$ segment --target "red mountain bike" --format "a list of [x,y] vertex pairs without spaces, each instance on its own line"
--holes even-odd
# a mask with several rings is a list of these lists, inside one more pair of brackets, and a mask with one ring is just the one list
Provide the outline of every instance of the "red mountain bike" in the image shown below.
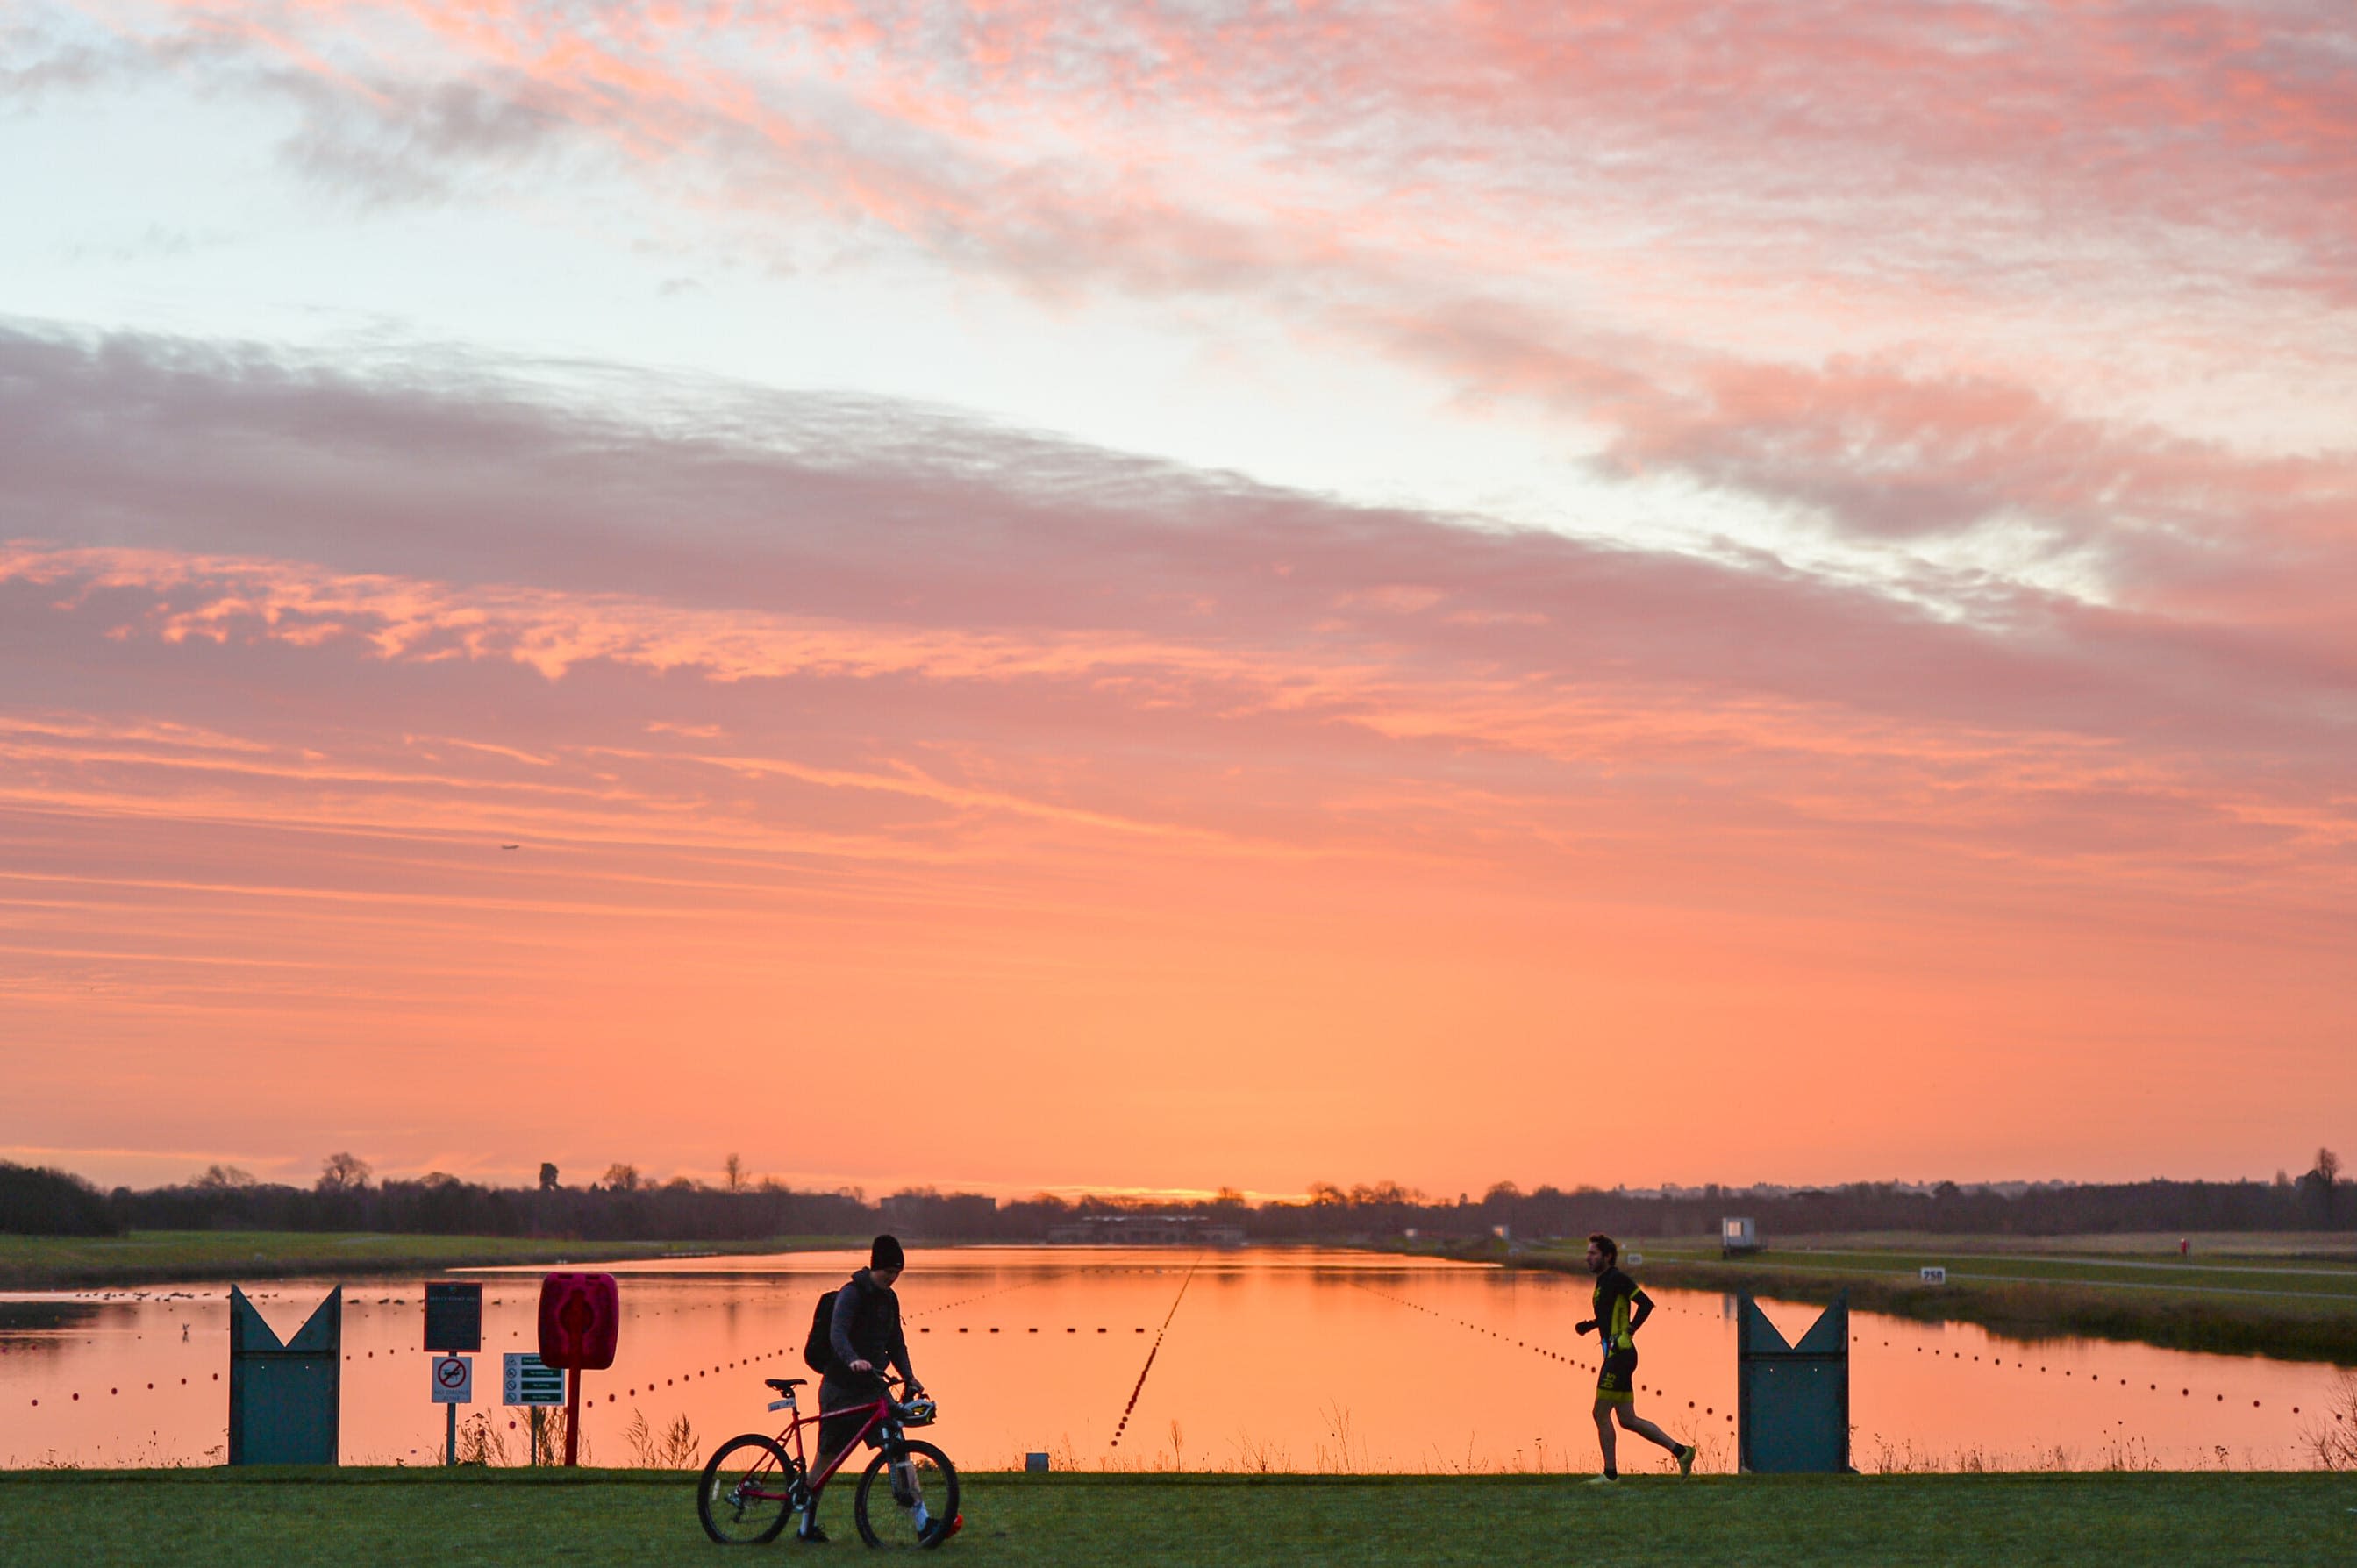
[[[906,1438],[905,1429],[928,1425],[936,1418],[937,1407],[929,1396],[900,1402],[887,1393],[877,1401],[823,1414],[865,1413],[859,1432],[823,1470],[813,1475],[807,1465],[802,1428],[816,1425],[819,1416],[801,1414],[794,1390],[808,1379],[763,1380],[780,1396],[767,1408],[795,1412],[788,1426],[775,1437],[748,1433],[721,1445],[702,1473],[698,1494],[698,1515],[710,1539],[725,1544],[752,1544],[776,1540],[797,1511],[814,1504],[825,1486],[864,1440],[877,1445],[857,1484],[853,1514],[860,1536],[868,1547],[931,1549],[961,1528],[956,1470],[938,1446]],[[879,1477],[887,1481],[875,1508]]]

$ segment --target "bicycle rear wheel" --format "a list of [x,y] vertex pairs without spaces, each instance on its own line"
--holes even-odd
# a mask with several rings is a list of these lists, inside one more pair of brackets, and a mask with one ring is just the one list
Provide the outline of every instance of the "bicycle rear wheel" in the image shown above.
[[871,1548],[922,1549],[936,1546],[958,1527],[959,1487],[954,1466],[942,1450],[923,1442],[908,1442],[901,1465],[894,1465],[887,1453],[878,1453],[869,1462],[859,1481],[854,1507],[855,1521],[863,1541]]
[[751,1544],[770,1541],[781,1532],[792,1514],[791,1497],[800,1480],[791,1459],[775,1440],[759,1434],[745,1434],[730,1440],[715,1454],[700,1477],[697,1504],[702,1525],[711,1540],[725,1544]]

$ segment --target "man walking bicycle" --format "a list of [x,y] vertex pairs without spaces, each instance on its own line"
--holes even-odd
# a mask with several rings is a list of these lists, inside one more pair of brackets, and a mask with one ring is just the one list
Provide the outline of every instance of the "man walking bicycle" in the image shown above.
[[1606,1234],[1590,1235],[1585,1261],[1596,1280],[1593,1297],[1594,1316],[1577,1325],[1578,1334],[1598,1331],[1600,1358],[1594,1412],[1603,1460],[1602,1473],[1590,1484],[1608,1483],[1617,1480],[1615,1419],[1620,1426],[1672,1452],[1682,1475],[1689,1474],[1697,1451],[1692,1444],[1683,1444],[1634,1412],[1636,1357],[1635,1334],[1653,1310],[1654,1304],[1618,1265],[1618,1244]]
[[[866,1408],[888,1393],[880,1370],[888,1362],[905,1381],[901,1398],[913,1399],[923,1391],[911,1368],[897,1295],[892,1287],[905,1266],[904,1251],[896,1237],[887,1234],[874,1238],[869,1266],[856,1273],[835,1294],[828,1336],[831,1355],[818,1391],[820,1418],[817,1466],[821,1471],[856,1439],[866,1422]],[[797,1541],[815,1544],[828,1540],[818,1521],[814,1499],[796,1532]]]

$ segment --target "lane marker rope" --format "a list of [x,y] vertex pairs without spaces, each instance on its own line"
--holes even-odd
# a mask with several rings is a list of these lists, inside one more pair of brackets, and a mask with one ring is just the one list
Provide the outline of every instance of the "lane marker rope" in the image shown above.
[[1157,1329],[1140,1373],[1108,1446],[1117,1448],[1165,1337],[1201,1260],[1201,1253],[1190,1263],[1162,1324]]

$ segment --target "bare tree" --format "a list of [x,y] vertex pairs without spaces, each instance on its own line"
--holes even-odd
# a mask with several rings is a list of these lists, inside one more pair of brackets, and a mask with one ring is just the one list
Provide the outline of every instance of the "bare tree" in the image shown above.
[[736,1193],[745,1191],[746,1178],[744,1164],[739,1155],[733,1152],[726,1156],[724,1163],[725,1186],[727,1192]]
[[542,1191],[552,1191],[557,1189],[559,1173],[557,1165],[552,1162],[543,1162],[539,1171],[539,1187]]
[[193,1185],[200,1188],[216,1190],[251,1187],[256,1185],[256,1178],[243,1168],[216,1163],[194,1179]]
[[2309,1178],[2318,1190],[2327,1225],[2332,1222],[2336,1187],[2341,1169],[2341,1163],[2336,1153],[2328,1147],[2319,1147]]
[[323,1163],[321,1174],[316,1185],[317,1190],[322,1193],[339,1193],[358,1191],[365,1187],[372,1176],[372,1166],[348,1152],[339,1152],[328,1156]]
[[617,1162],[609,1166],[602,1180],[602,1184],[608,1191],[633,1192],[638,1191],[642,1182],[636,1165],[628,1163]]

